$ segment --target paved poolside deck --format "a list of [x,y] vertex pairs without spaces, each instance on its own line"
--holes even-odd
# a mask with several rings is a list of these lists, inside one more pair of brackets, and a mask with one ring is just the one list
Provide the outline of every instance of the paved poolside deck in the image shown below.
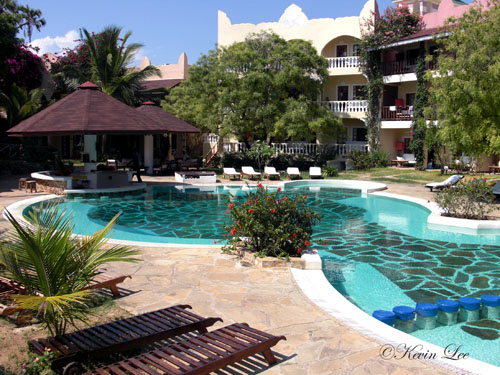
[[[109,266],[110,274],[130,274],[134,277],[121,285],[125,288],[136,292],[115,301],[119,306],[134,314],[144,312],[179,303],[191,304],[196,312],[202,315],[223,317],[225,325],[234,322],[245,322],[271,333],[287,335],[287,341],[279,343],[274,349],[280,359],[280,363],[273,367],[261,366],[258,361],[246,361],[249,370],[241,366],[233,367],[234,373],[297,374],[335,374],[418,375],[448,374],[452,372],[420,360],[399,359],[385,360],[378,355],[382,344],[346,326],[320,309],[302,294],[288,269],[259,269],[241,266],[235,257],[223,254],[216,248],[142,247],[142,263],[133,265],[125,263]],[[0,208],[21,199],[34,196],[17,190],[17,177],[0,179]],[[413,196],[430,199],[432,195],[416,186],[411,185]],[[174,177],[145,177],[144,181],[155,183],[172,182]],[[408,193],[408,187],[400,186],[394,187],[391,183],[389,191],[396,193]],[[0,231],[9,227],[5,220],[0,218]]]

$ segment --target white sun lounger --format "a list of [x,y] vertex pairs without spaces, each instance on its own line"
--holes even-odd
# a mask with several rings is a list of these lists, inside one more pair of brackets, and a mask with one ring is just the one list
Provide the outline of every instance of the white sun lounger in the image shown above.
[[253,167],[249,166],[242,166],[242,170],[241,174],[244,176],[249,176],[252,180],[254,176],[260,178],[261,174],[261,173],[255,171]]
[[233,176],[235,180],[237,176],[238,179],[240,179],[242,175],[233,168],[228,168],[224,167],[223,170],[223,178],[226,178],[226,175],[230,180]]
[[290,179],[294,179],[295,178],[300,179],[301,177],[299,169],[296,167],[288,167],[287,170],[287,174]]
[[266,177],[269,179],[273,177],[277,177],[277,179],[280,179],[280,174],[276,171],[275,167],[265,167],[264,172],[264,177],[268,176]]
[[320,167],[310,167],[309,170],[309,176],[311,179],[316,178],[322,178],[322,171]]
[[431,193],[434,189],[444,189],[442,188],[453,186],[457,184],[464,176],[462,175],[453,175],[444,181],[442,182],[429,183],[425,186],[430,189]]

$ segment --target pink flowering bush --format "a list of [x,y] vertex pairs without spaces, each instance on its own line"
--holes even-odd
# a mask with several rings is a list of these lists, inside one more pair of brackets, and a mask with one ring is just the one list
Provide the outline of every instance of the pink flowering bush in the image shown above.
[[15,374],[36,375],[56,375],[57,373],[51,369],[51,361],[54,357],[53,353],[47,347],[43,355],[36,356],[29,352],[28,353],[28,362],[22,364],[20,370]]
[[27,49],[20,48],[17,54],[11,58],[7,59],[8,69],[8,73],[4,78],[6,87],[10,87],[14,83],[18,86],[27,89],[28,91],[40,87],[42,79],[42,75],[44,70],[44,66],[40,58]]
[[364,26],[363,41],[371,47],[376,48],[386,45],[401,39],[402,38],[414,34],[422,29],[424,25],[422,18],[419,14],[412,13],[408,8],[404,7],[398,8],[388,7],[385,12],[385,13],[378,16],[372,13],[372,17],[365,22]]
[[226,213],[229,217],[229,222],[224,224],[226,243],[222,250],[229,253],[244,250],[254,251],[258,257],[268,256],[279,257],[300,257],[303,250],[309,246],[313,225],[319,222],[321,218],[319,214],[313,212],[306,204],[307,196],[298,195],[288,196],[278,188],[278,192],[270,192],[259,183],[257,190],[248,192],[243,200],[237,200],[232,194],[226,197],[228,204]]
[[486,178],[474,178],[458,184],[454,187],[446,188],[436,194],[435,202],[443,209],[445,216],[479,220],[486,219],[488,214],[492,211],[493,207],[494,196],[488,183]]

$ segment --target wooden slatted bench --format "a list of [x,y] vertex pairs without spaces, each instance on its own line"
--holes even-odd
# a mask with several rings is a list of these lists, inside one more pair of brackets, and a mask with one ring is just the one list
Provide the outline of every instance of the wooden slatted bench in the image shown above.
[[173,345],[168,346],[110,365],[97,369],[93,372],[89,372],[85,375],[142,375],[146,374],[163,375],[192,375],[209,374],[257,353],[262,353],[269,365],[275,364],[276,360],[270,348],[277,344],[281,340],[286,340],[285,336],[274,336],[250,327],[245,323],[238,323],[182,341]]
[[[48,348],[54,353],[55,357],[52,361],[52,368],[57,369],[72,363],[94,359],[101,358],[109,354],[132,349],[190,332],[197,331],[201,333],[206,333],[207,329],[222,318],[205,318],[186,310],[192,307],[188,305],[178,305],[147,313],[70,333],[60,336],[28,341],[33,352],[40,355]],[[62,374],[71,373],[68,365]]]

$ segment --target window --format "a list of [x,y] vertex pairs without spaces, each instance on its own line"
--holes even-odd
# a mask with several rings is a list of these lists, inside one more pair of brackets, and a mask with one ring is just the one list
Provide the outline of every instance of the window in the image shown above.
[[347,55],[347,45],[338,45],[336,48],[336,56],[339,57],[346,57]]
[[359,50],[359,45],[355,44],[353,44],[352,49],[352,56],[358,56],[360,55]]
[[366,142],[367,140],[367,129],[363,127],[361,128],[353,128],[353,133],[352,140],[356,142]]
[[353,94],[352,96],[353,100],[363,100],[366,98],[365,85],[354,85],[353,88]]
[[337,91],[337,100],[340,101],[345,101],[349,100],[348,97],[349,86],[338,86]]

